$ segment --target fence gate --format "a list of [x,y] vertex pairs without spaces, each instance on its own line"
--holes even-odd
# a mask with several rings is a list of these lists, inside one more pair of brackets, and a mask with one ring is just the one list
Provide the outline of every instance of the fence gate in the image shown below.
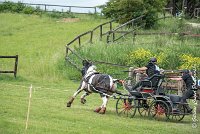
[[16,78],[17,73],[18,59],[18,55],[14,56],[0,56],[0,59],[7,58],[11,58],[15,59],[14,69],[12,70],[7,70],[5,71],[6,70],[1,70],[1,65],[0,68],[0,74],[3,73],[13,73],[15,78]]

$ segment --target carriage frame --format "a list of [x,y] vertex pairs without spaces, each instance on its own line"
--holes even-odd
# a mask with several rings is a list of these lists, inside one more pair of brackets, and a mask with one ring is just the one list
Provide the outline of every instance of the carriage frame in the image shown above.
[[[129,92],[126,94],[121,95],[117,98],[116,105],[116,111],[117,115],[122,116],[133,117],[136,115],[136,111],[138,111],[139,115],[145,117],[153,118],[157,120],[171,120],[180,121],[187,115],[191,114],[192,113],[187,113],[187,110],[186,105],[188,105],[188,103],[182,103],[179,101],[173,101],[170,97],[170,95],[168,95],[164,94],[162,86],[161,87],[164,77],[160,75],[160,79],[159,79],[156,87],[153,87],[152,84],[151,85],[151,87],[147,87],[143,86],[139,88],[139,91],[129,91],[127,87],[129,87],[134,84],[136,79],[133,77],[129,77],[124,80],[124,84],[123,85],[125,90]],[[172,95],[176,98],[180,98],[180,96],[178,95]],[[150,83],[152,83],[150,79],[149,81]],[[159,91],[162,90],[161,92]]]

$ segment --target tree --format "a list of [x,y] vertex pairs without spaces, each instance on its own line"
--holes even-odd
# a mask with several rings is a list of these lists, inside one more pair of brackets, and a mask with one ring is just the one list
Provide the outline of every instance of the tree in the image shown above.
[[158,12],[162,11],[164,6],[166,5],[166,0],[111,0],[102,6],[102,12],[106,17],[111,18],[115,18],[119,19],[118,23],[124,23],[134,18],[138,17],[142,15],[145,15],[146,27],[151,27],[155,24],[156,20],[158,17]]
[[187,18],[188,17],[190,18],[194,17],[194,10],[195,8],[199,8],[200,6],[200,1],[198,0],[168,0],[167,8],[168,7],[172,7],[173,9],[173,15],[175,16],[179,14],[181,13],[179,12],[184,12]]

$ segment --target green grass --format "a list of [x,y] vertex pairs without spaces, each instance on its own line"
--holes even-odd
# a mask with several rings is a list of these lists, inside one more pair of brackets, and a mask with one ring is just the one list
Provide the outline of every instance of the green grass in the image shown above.
[[26,79],[30,79],[38,81],[38,80],[47,81],[45,80],[54,81],[59,81],[65,78],[66,74],[60,74],[59,69],[59,63],[64,62],[65,54],[65,45],[77,36],[82,33],[89,30],[106,21],[101,19],[96,19],[90,16],[82,16],[79,21],[72,23],[57,22],[60,20],[45,17],[41,17],[32,15],[16,14],[5,13],[1,13],[0,16],[1,19],[0,24],[0,39],[1,45],[0,49],[1,55],[19,55],[19,65],[18,76]]
[[[88,45],[84,47],[81,49],[77,50],[77,53],[93,61],[102,61],[111,63],[115,63],[121,65],[136,67],[141,66],[145,66],[148,61],[147,60],[149,59],[144,59],[144,63],[139,65],[134,63],[133,61],[140,57],[134,57],[136,59],[130,59],[130,53],[134,52],[143,47],[146,51],[150,51],[152,55],[159,58],[159,56],[163,53],[166,58],[159,61],[158,62],[159,66],[164,69],[166,70],[170,70],[181,69],[180,66],[185,63],[180,57],[184,54],[189,55],[200,58],[199,47],[198,45],[199,39],[191,38],[193,37],[184,38],[184,40],[180,40],[178,36],[149,35],[137,35],[134,42],[130,41],[130,38],[125,37],[124,41],[113,44],[107,45],[106,43],[100,42],[96,43],[94,48],[93,46],[95,45]],[[100,72],[105,72],[112,75],[113,76],[121,78],[125,78],[127,75],[127,73],[123,73],[122,70],[128,70],[129,67],[122,68],[114,66],[112,67],[108,65],[103,65],[96,63]],[[76,57],[72,55],[71,54],[71,58],[75,60],[80,66],[80,60]],[[197,63],[198,65],[197,70],[199,70],[200,65],[200,61],[194,61],[193,65]],[[72,72],[69,68],[69,74],[72,77],[76,77],[75,73],[70,73],[71,72]],[[141,55],[142,57],[142,52]]]
[[[111,98],[108,104],[107,111],[106,115],[100,115],[93,112],[93,108],[94,109],[101,104],[101,100],[98,94],[91,95],[87,99],[87,103],[84,105],[80,103],[79,96],[75,101],[71,108],[66,108],[65,105],[66,101],[72,94],[77,86],[77,83],[73,83],[65,85],[51,85],[45,86],[41,83],[40,85],[33,84],[33,89],[31,101],[30,113],[28,125],[26,132],[31,134],[40,133],[75,133],[79,134],[86,133],[108,134],[117,133],[140,133],[142,134],[147,133],[151,134],[170,133],[189,133],[197,134],[199,130],[199,127],[195,129],[192,126],[192,115],[185,117],[183,121],[179,122],[162,121],[158,121],[145,117],[141,117],[137,114],[134,118],[122,117],[117,116],[115,112],[115,105],[116,101]],[[0,130],[1,134],[16,133],[25,133],[25,127],[29,93],[29,87],[28,83],[23,83],[1,82],[0,92],[1,94],[1,102],[0,104],[1,108],[0,112],[1,116],[1,120],[0,122],[1,126]],[[196,119],[200,118],[199,114]]]
[[[165,134],[172,133],[176,134],[189,133],[196,134],[200,131],[198,123],[198,128],[194,129],[192,127],[192,115],[185,117],[183,121],[179,122],[165,121],[158,121],[147,118],[143,118],[138,115],[134,118],[122,117],[116,116],[115,107],[116,100],[110,99],[107,109],[107,113],[104,115],[98,115],[92,111],[102,103],[98,94],[93,94],[87,98],[87,103],[84,105],[80,103],[80,95],[75,101],[71,108],[66,108],[66,102],[76,90],[79,85],[79,82],[69,80],[68,75],[69,68],[65,64],[64,60],[65,52],[65,45],[75,37],[75,36],[93,28],[99,24],[107,21],[89,16],[80,16],[80,21],[73,23],[68,23],[56,22],[59,20],[46,17],[43,17],[20,14],[2,13],[0,15],[0,55],[19,55],[19,66],[16,80],[12,74],[0,74],[0,134],[6,134],[21,133],[36,134],[46,133],[49,134],[61,134],[65,133],[78,134],[82,134],[86,133],[93,134],[130,134],[135,133],[148,134]],[[29,96],[29,89],[32,83],[33,88],[28,126],[28,130],[25,130]],[[0,68],[9,69],[13,67],[13,61],[8,61],[0,59]],[[129,47],[125,47],[121,45],[117,45],[118,49],[113,52],[117,61],[119,54],[121,57],[125,53],[120,53],[120,49],[129,50]],[[147,42],[142,37],[136,39],[136,44],[142,41]],[[114,46],[107,46],[103,45],[103,51],[109,48],[112,50]],[[148,42],[154,41],[154,37],[148,37]],[[133,45],[131,48],[140,47],[137,45]],[[200,119],[200,115],[198,114],[196,119]],[[86,47],[82,50],[88,51]],[[91,48],[92,50],[99,49],[97,48]]]

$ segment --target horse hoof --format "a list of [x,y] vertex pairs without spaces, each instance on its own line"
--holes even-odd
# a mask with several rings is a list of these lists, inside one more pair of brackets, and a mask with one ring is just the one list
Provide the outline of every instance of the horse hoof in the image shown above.
[[67,107],[71,107],[71,103],[67,103]]
[[84,104],[86,103],[86,99],[82,98],[81,99],[81,103]]
[[101,107],[98,107],[98,108],[94,110],[94,112],[99,113],[99,112],[101,109]]
[[99,114],[105,114],[106,110],[106,108],[104,106],[99,112]]

